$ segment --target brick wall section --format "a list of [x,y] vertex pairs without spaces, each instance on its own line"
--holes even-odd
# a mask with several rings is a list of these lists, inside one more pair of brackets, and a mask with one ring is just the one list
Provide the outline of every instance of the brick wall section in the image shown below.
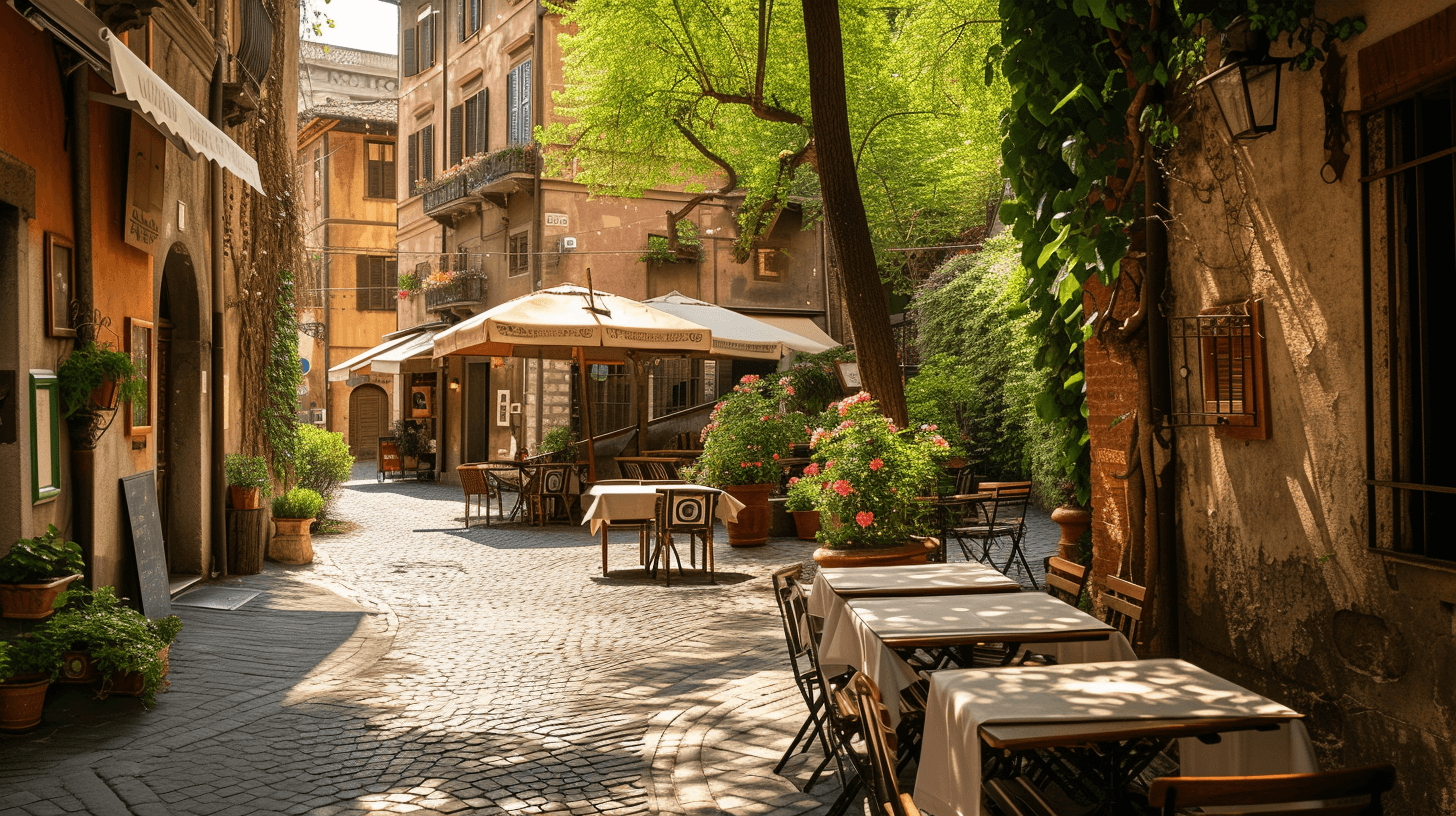
[[[1130,343],[1109,344],[1095,338],[1087,344],[1085,361],[1091,454],[1091,501],[1094,519],[1092,528],[1094,580],[1100,585],[1100,575],[1120,575],[1125,550],[1131,540],[1126,481],[1114,476],[1128,471],[1127,451],[1133,424],[1130,417],[1112,428],[1117,419],[1136,409],[1146,352],[1145,342],[1140,339]],[[1137,302],[1128,273],[1131,262],[1124,262],[1124,273],[1117,284],[1125,288],[1119,297],[1115,316],[1123,319],[1136,312]],[[1111,291],[1094,278],[1087,283],[1084,299],[1084,311],[1088,314],[1101,311],[1109,301]],[[1125,575],[1130,580],[1142,584],[1141,575]],[[1140,280],[1141,272],[1134,268],[1130,271]]]

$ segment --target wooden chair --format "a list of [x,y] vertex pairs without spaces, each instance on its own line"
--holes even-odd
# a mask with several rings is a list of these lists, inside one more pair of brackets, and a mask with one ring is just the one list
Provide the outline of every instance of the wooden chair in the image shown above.
[[574,465],[560,464],[554,464],[537,467],[534,479],[534,489],[531,494],[533,515],[535,521],[538,526],[544,525],[549,518],[548,509],[555,510],[558,506],[569,522],[577,523],[572,514],[575,507],[574,497],[570,491]]
[[641,481],[645,478],[642,465],[638,462],[624,457],[617,457],[616,462],[623,478],[625,479]]
[[[468,463],[457,466],[456,470],[465,496],[465,528],[469,530],[471,517],[471,498],[476,498],[476,515],[484,517],[487,526],[490,526],[489,502],[492,496],[496,498],[499,514],[504,514],[499,492],[495,490],[485,466],[481,464]],[[485,508],[481,510],[482,500]]]
[[1136,645],[1142,617],[1146,588],[1117,577],[1108,575],[1103,578],[1104,590],[1099,596],[1099,603],[1103,611],[1103,620],[1121,632],[1131,644]]
[[[639,544],[639,565],[646,565],[652,534],[657,525],[657,518],[661,512],[662,499],[659,495],[653,517],[638,519],[618,519],[601,521],[602,576],[608,576],[608,542],[609,531],[614,529],[631,530],[638,534]],[[622,483],[637,484],[630,480],[611,480],[607,482],[600,482],[596,484]]]
[[[1327,816],[1378,816],[1383,813],[1380,796],[1393,788],[1396,777],[1395,770],[1389,763],[1320,773],[1237,777],[1163,777],[1154,781],[1149,791],[1149,804],[1160,809],[1163,816],[1173,816],[1180,808],[1222,806],[1250,806],[1301,803],[1319,801],[1321,806],[1307,809],[1285,809],[1258,811],[1265,814],[1323,814]],[[1365,800],[1354,804],[1334,800],[1347,800],[1356,797]]]
[[708,571],[710,583],[715,581],[715,566],[713,554],[713,526],[720,492],[698,486],[659,488],[662,499],[658,506],[657,543],[649,558],[649,568],[655,570],[657,555],[662,555],[669,585],[671,570],[670,554],[677,555],[679,571],[682,575],[681,557],[674,543],[674,534],[687,535],[690,548],[690,564],[696,568],[696,551],[698,544],[702,544],[704,555],[704,567]]
[[919,816],[920,812],[909,794],[900,790],[897,778],[897,740],[895,732],[889,725],[889,716],[878,689],[872,680],[862,673],[856,672],[844,692],[852,703],[861,725],[865,748],[865,763],[874,813],[892,816]]
[[1087,567],[1057,556],[1050,556],[1044,560],[1044,580],[1046,591],[1051,595],[1075,607],[1079,607],[1086,585],[1089,571]]
[[805,793],[810,791],[834,757],[826,730],[828,726],[824,709],[827,701],[827,695],[820,686],[819,679],[811,654],[813,633],[800,628],[801,617],[797,613],[796,603],[802,602],[802,594],[797,591],[803,565],[796,564],[776,571],[772,575],[775,597],[781,616],[793,677],[808,710],[808,716],[774,768],[774,773],[779,774],[796,751],[807,752],[817,739],[824,753],[824,759],[811,775],[804,787]]

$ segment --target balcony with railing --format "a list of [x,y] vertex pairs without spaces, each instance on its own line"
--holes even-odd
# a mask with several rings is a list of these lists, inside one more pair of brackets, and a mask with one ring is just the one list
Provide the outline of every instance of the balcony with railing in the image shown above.
[[450,312],[467,316],[485,305],[487,290],[487,278],[483,271],[474,270],[456,273],[449,282],[425,291],[426,309],[431,312]]
[[539,171],[539,156],[534,145],[509,147],[495,152],[465,159],[461,165],[446,172],[423,191],[423,207],[426,215],[444,223],[487,202],[503,207],[505,196],[510,193],[527,190]]

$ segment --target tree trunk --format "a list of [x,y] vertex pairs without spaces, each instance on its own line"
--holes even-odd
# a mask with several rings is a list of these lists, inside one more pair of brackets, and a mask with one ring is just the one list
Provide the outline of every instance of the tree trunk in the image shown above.
[[880,402],[881,411],[901,428],[908,425],[903,383],[889,321],[888,301],[878,272],[857,177],[848,120],[838,0],[803,0],[816,162],[822,188],[826,219],[838,254],[844,290],[856,293],[846,301],[863,386]]

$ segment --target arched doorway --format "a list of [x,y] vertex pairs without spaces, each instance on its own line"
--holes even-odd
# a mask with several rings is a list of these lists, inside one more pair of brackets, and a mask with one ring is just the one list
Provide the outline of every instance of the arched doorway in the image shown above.
[[204,454],[209,446],[202,418],[207,415],[207,403],[203,388],[205,372],[210,363],[210,354],[201,339],[211,331],[201,323],[209,311],[203,300],[194,265],[187,248],[179,242],[168,249],[158,290],[157,325],[155,467],[159,508],[165,538],[169,572],[176,576],[203,575],[209,535],[204,523],[209,481],[203,467]]
[[363,384],[351,391],[349,402],[349,444],[351,454],[359,461],[372,461],[376,458],[378,437],[388,435],[389,419],[389,402],[387,393],[381,387],[371,384]]

